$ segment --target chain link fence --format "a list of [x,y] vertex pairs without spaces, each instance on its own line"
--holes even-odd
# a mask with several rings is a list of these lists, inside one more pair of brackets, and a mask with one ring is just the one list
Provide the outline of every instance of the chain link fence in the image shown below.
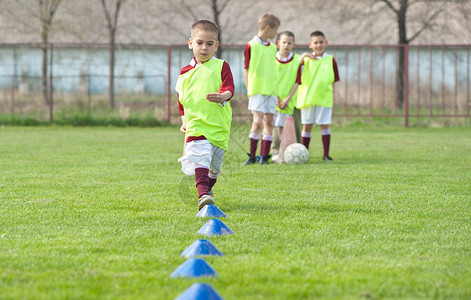
[[[153,118],[173,122],[179,122],[176,94],[174,88],[180,69],[190,61],[192,54],[186,45],[118,45],[115,51],[114,88],[115,105],[111,108],[109,100],[109,83],[110,73],[109,48],[104,45],[50,45],[47,49],[45,73],[43,52],[40,44],[24,45],[0,45],[0,115],[4,118],[29,118],[43,121],[70,118],[81,115],[93,117],[127,119],[135,117]],[[326,50],[335,57],[339,68],[340,81],[334,85],[334,116],[349,118],[395,118],[404,122],[406,126],[414,120],[436,118],[460,123],[469,122],[471,105],[470,92],[471,81],[470,76],[470,45],[447,46],[333,45]],[[243,59],[244,45],[224,45],[222,56],[231,66],[236,87],[236,93],[232,101],[234,120],[246,120],[250,115],[244,81]],[[398,85],[398,52],[405,50],[404,75],[404,96],[402,105],[397,101]],[[310,49],[299,47],[294,52],[301,53]]]

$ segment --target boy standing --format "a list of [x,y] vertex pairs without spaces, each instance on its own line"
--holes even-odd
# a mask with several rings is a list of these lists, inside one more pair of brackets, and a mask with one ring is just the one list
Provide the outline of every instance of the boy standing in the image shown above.
[[257,162],[256,153],[261,130],[263,125],[263,130],[259,164],[267,164],[270,157],[269,154],[271,144],[273,139],[272,135],[273,127],[273,116],[275,112],[277,98],[276,85],[277,76],[276,73],[276,60],[275,60],[277,49],[275,45],[267,41],[274,38],[280,25],[280,20],[275,16],[267,12],[259,18],[258,23],[259,30],[257,35],[249,42],[245,49],[244,58],[244,76],[249,102],[248,109],[253,113],[253,120],[250,135],[250,149],[249,158],[244,163],[246,166]]
[[194,56],[189,65],[182,69],[175,88],[179,98],[179,109],[182,121],[181,132],[185,133],[186,145],[186,154],[178,160],[182,163],[182,171],[187,175],[194,175],[199,198],[198,211],[208,204],[215,204],[212,195],[212,188],[216,182],[221,170],[224,154],[228,147],[229,136],[232,117],[232,111],[229,101],[234,93],[233,77],[229,65],[225,61],[215,58],[214,54],[219,45],[218,38],[218,27],[212,22],[205,20],[200,20],[191,26],[191,37],[188,42],[189,49],[193,51]]
[[[295,37],[293,33],[289,31],[285,31],[278,34],[276,43],[279,50],[276,55],[276,64],[278,77],[277,82],[278,95],[276,111],[274,117],[274,129],[279,128],[278,142],[276,138],[275,138],[272,147],[273,152],[277,150],[273,145],[280,143],[286,116],[292,116],[296,105],[298,83],[296,82],[300,75],[300,71],[299,67],[300,63],[300,55],[291,52],[295,44]],[[272,158],[274,162],[282,162],[278,159]]]
[[314,123],[319,124],[322,135],[323,151],[323,161],[333,161],[329,154],[331,133],[330,132],[330,127],[332,115],[333,99],[333,84],[339,80],[337,64],[332,55],[328,55],[325,51],[328,44],[324,34],[320,31],[316,31],[311,33],[309,48],[314,52],[310,53],[304,53],[301,57],[301,62],[302,72],[298,94],[297,108],[301,110],[301,120],[303,125],[302,136],[302,144],[309,149],[312,128]]

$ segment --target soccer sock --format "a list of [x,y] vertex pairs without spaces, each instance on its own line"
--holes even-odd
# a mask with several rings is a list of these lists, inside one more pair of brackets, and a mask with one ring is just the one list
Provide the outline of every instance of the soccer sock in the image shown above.
[[209,193],[210,189],[210,179],[208,175],[209,171],[209,169],[202,167],[198,167],[196,168],[195,169],[195,176],[196,186],[198,193],[199,198],[200,198],[204,195]]
[[209,183],[209,190],[212,190],[213,187],[217,181],[218,177],[220,173],[220,172],[215,174],[210,171],[209,173],[208,171]]
[[309,132],[302,131],[302,137],[301,142],[308,150],[309,148],[309,146],[311,138],[311,133]]
[[321,130],[322,134],[322,140],[324,152],[324,157],[329,156],[330,142],[331,136],[330,132],[330,128],[323,130]]
[[260,135],[257,133],[250,132],[249,139],[250,137],[250,156],[254,157],[254,158],[256,157],[256,153],[258,142],[260,138]]
[[269,153],[271,145],[273,140],[273,136],[269,135],[263,135],[262,139],[260,155],[263,157],[267,156]]

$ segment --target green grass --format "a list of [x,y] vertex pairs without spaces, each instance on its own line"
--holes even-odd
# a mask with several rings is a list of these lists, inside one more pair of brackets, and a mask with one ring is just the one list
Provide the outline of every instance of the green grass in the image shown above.
[[193,179],[184,176],[177,161],[182,149],[182,138],[177,127],[151,128],[75,127],[1,127],[0,135],[0,299],[173,299],[195,282],[208,282],[226,299],[471,299],[471,132],[469,128],[409,128],[386,126],[356,125],[332,128],[332,164],[321,161],[320,135],[311,142],[310,163],[299,166],[281,165],[241,166],[246,157],[248,126],[233,127],[230,152],[226,155],[221,177],[215,188],[216,203],[229,217],[222,221],[235,232],[234,236],[209,238],[226,256],[205,259],[219,274],[218,278],[200,279],[170,278],[170,274],[185,261],[179,254],[201,236],[196,233],[207,220],[195,217],[197,200]]

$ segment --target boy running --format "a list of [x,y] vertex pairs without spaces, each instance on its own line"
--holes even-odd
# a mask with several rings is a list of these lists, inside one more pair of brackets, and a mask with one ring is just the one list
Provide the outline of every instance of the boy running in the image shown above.
[[186,154],[178,160],[182,163],[182,171],[187,175],[195,175],[196,186],[199,198],[198,210],[209,204],[215,204],[212,195],[212,189],[221,171],[224,154],[228,147],[229,136],[232,118],[232,111],[229,101],[234,93],[233,77],[228,63],[215,57],[214,54],[219,45],[218,38],[218,27],[212,22],[205,20],[200,20],[191,26],[191,37],[188,42],[189,47],[193,52],[194,56],[189,65],[182,69],[175,88],[179,98],[179,109],[182,121],[181,132],[185,133],[186,145]]

